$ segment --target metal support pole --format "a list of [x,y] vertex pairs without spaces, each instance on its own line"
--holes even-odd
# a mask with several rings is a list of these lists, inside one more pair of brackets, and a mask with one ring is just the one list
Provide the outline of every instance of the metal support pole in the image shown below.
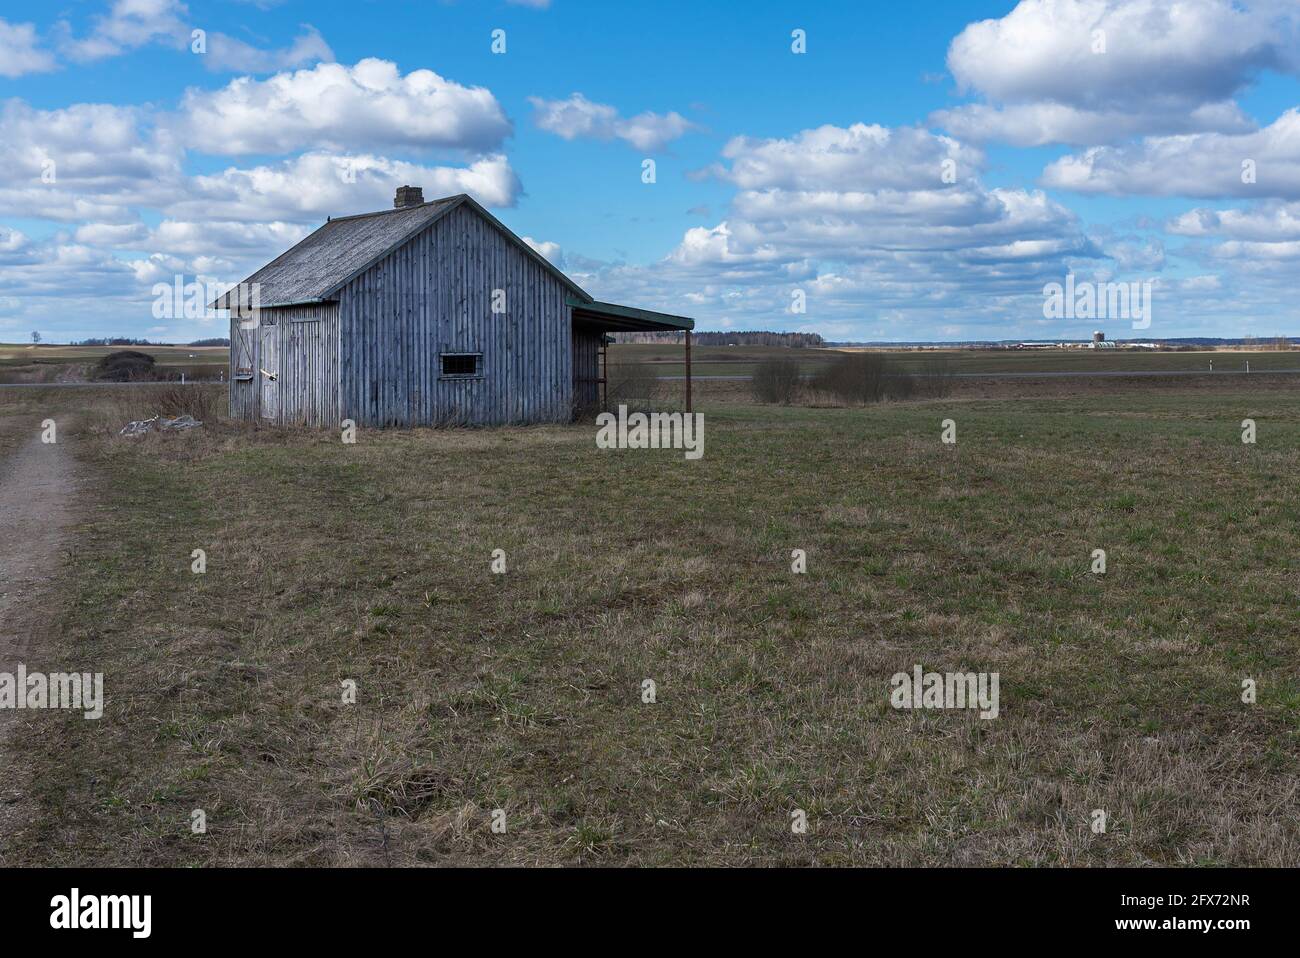
[[602,332],[601,337],[600,364],[601,362],[600,375],[601,403],[601,411],[607,411],[608,355],[609,335]]
[[691,355],[691,331],[686,329],[685,336],[685,380],[686,402],[686,411],[689,413],[693,411],[692,400]]

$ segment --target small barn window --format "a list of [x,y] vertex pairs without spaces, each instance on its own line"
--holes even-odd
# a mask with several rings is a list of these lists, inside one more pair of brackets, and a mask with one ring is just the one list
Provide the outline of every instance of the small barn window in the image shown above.
[[446,378],[473,378],[481,375],[481,354],[475,353],[442,353],[441,358],[441,377]]

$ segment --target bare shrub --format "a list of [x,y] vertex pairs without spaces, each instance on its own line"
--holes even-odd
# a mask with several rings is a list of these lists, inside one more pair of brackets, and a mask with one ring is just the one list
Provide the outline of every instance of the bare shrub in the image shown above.
[[907,399],[917,391],[914,377],[880,353],[858,352],[843,354],[817,374],[812,383],[813,390],[833,397],[846,404],[866,404],[892,399]]
[[876,401],[883,362],[883,357],[876,354],[860,353],[842,355],[819,371],[813,379],[813,389],[847,403]]
[[614,408],[621,404],[628,406],[630,410],[652,410],[660,408],[667,402],[669,391],[665,382],[659,379],[655,369],[647,364],[633,363],[610,363],[607,369],[607,408]]
[[200,421],[215,420],[225,408],[225,388],[207,385],[168,383],[154,388],[146,387],[151,406],[157,414],[169,417],[188,415]]
[[922,364],[920,379],[923,393],[933,398],[943,398],[950,395],[954,385],[955,371],[952,365],[946,357],[928,357]]
[[909,372],[887,361],[883,384],[884,392],[883,398],[891,400],[905,400],[913,398],[920,390],[916,377]]
[[801,383],[801,372],[799,363],[795,358],[787,356],[778,356],[765,359],[756,366],[751,385],[753,398],[759,403],[790,405],[798,394]]
[[151,355],[135,350],[120,350],[103,356],[89,372],[89,378],[95,381],[121,382],[152,381],[158,378],[155,358]]

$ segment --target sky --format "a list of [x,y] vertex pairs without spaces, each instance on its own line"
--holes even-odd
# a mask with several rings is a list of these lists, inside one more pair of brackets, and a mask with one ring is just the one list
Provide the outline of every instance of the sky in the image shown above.
[[[1115,338],[1300,335],[1300,3],[1290,0],[929,0],[924,4],[850,2],[618,3],[593,0],[467,0],[421,3],[248,0],[56,0],[42,5],[0,0],[0,342],[128,336],[175,343],[227,334],[224,313],[196,314],[159,290],[236,283],[332,217],[389,208],[397,185],[421,185],[427,198],[468,192],[596,298],[695,317],[698,330],[805,330],[839,341],[1087,339],[1096,328]],[[1098,310],[1052,310],[1048,291],[1067,280],[1080,297],[1097,293]],[[1123,311],[1118,283],[1147,309]]]

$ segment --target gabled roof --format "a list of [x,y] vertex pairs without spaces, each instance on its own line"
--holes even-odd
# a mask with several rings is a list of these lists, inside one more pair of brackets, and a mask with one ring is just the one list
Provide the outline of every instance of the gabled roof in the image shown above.
[[582,302],[591,302],[589,295],[469,196],[461,194],[414,206],[332,219],[212,303],[211,308],[230,309],[232,294],[239,301],[239,289],[258,284],[260,308],[322,302],[332,300],[342,287],[461,204],[471,206],[519,248],[560,281]]

